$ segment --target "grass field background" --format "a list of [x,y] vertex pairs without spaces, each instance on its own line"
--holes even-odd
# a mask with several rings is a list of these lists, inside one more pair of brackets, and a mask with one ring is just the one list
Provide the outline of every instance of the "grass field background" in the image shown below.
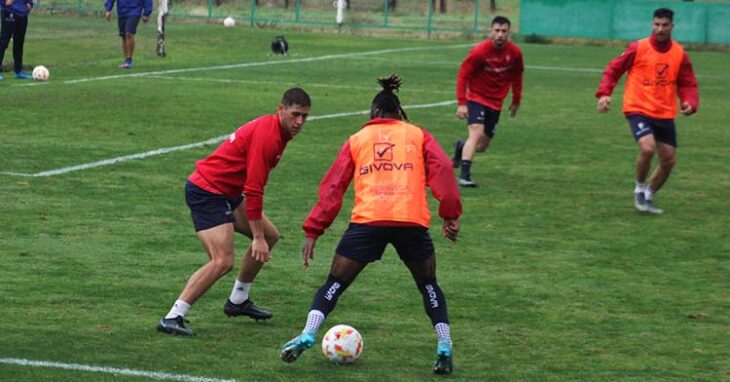
[[[154,27],[140,26],[134,70],[117,70],[121,57],[115,24],[92,18],[34,15],[31,19],[24,61],[49,66],[52,79],[45,85],[8,79],[0,83],[0,348],[0,359],[20,359],[91,365],[245,381],[405,381],[442,379],[430,375],[436,340],[411,277],[391,249],[347,290],[324,327],[346,322],[358,328],[366,341],[363,358],[349,368],[331,365],[314,349],[290,366],[278,359],[279,346],[301,330],[313,293],[326,277],[333,250],[348,221],[351,192],[336,223],[318,243],[315,261],[307,271],[300,265],[301,223],[317,197],[317,185],[345,139],[367,121],[364,115],[312,119],[289,145],[266,190],[265,209],[283,236],[254,286],[252,299],[275,314],[267,323],[225,317],[221,309],[235,277],[229,273],[194,306],[188,317],[198,337],[177,339],[157,333],[153,328],[177,297],[188,277],[207,259],[194,234],[182,188],[196,161],[212,152],[213,145],[52,176],[22,177],[7,172],[31,174],[159,149],[189,144],[224,135],[256,116],[273,112],[283,91],[297,84],[313,96],[312,118],[366,110],[377,90],[376,77],[397,71],[405,81],[400,98],[405,106],[453,101],[456,70],[473,42],[408,40],[172,23],[168,29],[168,58],[154,57]],[[622,88],[617,89],[610,115],[597,115],[593,94],[606,61],[620,53],[620,48],[521,44],[527,65],[522,108],[515,120],[504,115],[490,151],[477,157],[473,171],[480,188],[463,190],[462,238],[455,246],[439,236],[440,221],[432,221],[441,285],[447,295],[455,348],[455,371],[449,381],[730,381],[730,245],[728,92],[727,53],[689,52],[700,81],[701,105],[697,116],[677,118],[680,148],[675,172],[656,202],[667,211],[658,217],[638,215],[631,205],[636,149],[620,110]],[[0,381],[138,381],[146,378],[0,363]],[[431,131],[449,153],[454,137],[465,137],[465,124],[454,117],[455,104],[407,110],[412,121]],[[289,57],[271,56],[270,41],[283,32],[292,46]],[[241,237],[236,244],[241,253],[249,242]]]

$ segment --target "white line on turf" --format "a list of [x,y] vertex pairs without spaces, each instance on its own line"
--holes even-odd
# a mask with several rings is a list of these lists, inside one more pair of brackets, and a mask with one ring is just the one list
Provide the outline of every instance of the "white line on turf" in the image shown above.
[[[207,78],[187,77],[175,76],[148,76],[154,78],[173,80],[204,82],[226,83],[235,84],[259,84],[268,85],[272,84],[276,85],[280,85],[284,84],[289,85],[296,85],[296,82],[267,81],[255,80],[245,80],[227,79]],[[368,87],[369,86],[360,86],[342,85],[330,84],[308,83],[305,85],[301,85],[310,88],[324,88],[347,89],[377,91],[381,88],[376,85]],[[448,94],[454,94],[454,90],[435,90],[417,89],[409,88],[407,92],[411,93],[416,92],[425,93]]]
[[[73,80],[59,81],[63,84],[72,84],[135,77],[142,77],[160,75],[206,71],[224,70],[251,67],[312,62],[373,55],[431,50],[438,49],[455,49],[473,46],[475,44],[460,44],[458,45],[432,46],[424,47],[399,48],[371,51],[328,55],[322,56],[281,60],[274,60],[255,62],[203,67],[184,68],[147,72],[133,73],[105,76],[85,78]],[[16,86],[33,86],[37,84],[44,84],[44,82],[36,82]]]
[[[137,159],[141,159],[173,152],[186,150],[203,146],[215,144],[222,141],[231,135],[227,134],[221,136],[198,142],[185,145],[163,148],[145,152],[123,156],[67,167],[35,173],[0,172],[0,175],[4,175],[24,177],[45,177],[63,174],[76,171],[89,169]],[[312,121],[367,114],[371,112],[369,109],[360,111],[340,113],[309,117],[308,121]],[[456,100],[452,100],[434,103],[402,106],[405,109],[416,109],[437,107],[455,104]]]
[[34,367],[41,367],[70,370],[79,371],[101,373],[139,377],[144,377],[159,380],[167,380],[187,382],[236,382],[236,379],[220,379],[194,376],[190,375],[138,370],[131,369],[68,363],[11,358],[0,358],[0,363],[4,364]]

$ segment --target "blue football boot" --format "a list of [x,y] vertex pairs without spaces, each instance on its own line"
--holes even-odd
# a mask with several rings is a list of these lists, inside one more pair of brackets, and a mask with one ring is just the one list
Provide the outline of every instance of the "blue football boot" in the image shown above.
[[452,372],[453,364],[452,360],[453,358],[452,344],[445,342],[440,342],[438,345],[436,355],[436,359],[434,363],[433,370],[434,374],[449,374]]
[[308,332],[303,332],[303,333],[284,344],[281,351],[280,356],[282,360],[288,363],[291,363],[297,360],[300,355],[306,350],[310,348],[314,345],[315,341],[314,333]]
[[15,79],[21,79],[28,80],[32,79],[32,76],[25,72],[21,71],[22,72],[16,72],[14,75]]

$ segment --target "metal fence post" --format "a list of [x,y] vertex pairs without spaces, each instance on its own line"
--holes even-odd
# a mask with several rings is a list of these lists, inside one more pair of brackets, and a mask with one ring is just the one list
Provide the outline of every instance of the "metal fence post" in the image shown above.
[[77,14],[81,15],[83,12],[83,6],[82,1],[84,0],[78,0],[77,10]]
[[298,23],[300,22],[301,10],[301,0],[296,0],[295,3],[295,22]]
[[389,0],[384,0],[384,15],[383,26],[386,27],[388,26],[389,5]]
[[251,1],[250,18],[250,26],[253,27],[255,22],[256,4],[256,0],[249,0]]
[[212,0],[208,0],[207,4],[208,8],[208,18],[209,20],[212,16]]
[[430,40],[431,37],[432,31],[433,16],[434,4],[434,0],[428,0],[428,21],[427,32],[427,36]]
[[474,0],[474,21],[472,33],[476,34],[478,30],[479,14],[479,6],[480,0]]

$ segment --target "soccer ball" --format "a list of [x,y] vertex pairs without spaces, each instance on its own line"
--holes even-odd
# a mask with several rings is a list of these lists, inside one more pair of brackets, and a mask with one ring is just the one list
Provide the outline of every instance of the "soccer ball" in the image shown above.
[[234,18],[230,16],[228,17],[226,17],[223,21],[223,25],[226,27],[231,27],[235,26],[236,22]]
[[45,66],[39,65],[34,68],[32,72],[32,78],[35,80],[40,81],[44,81],[48,80],[49,76],[49,71]]
[[353,362],[361,356],[364,344],[363,340],[359,332],[354,328],[348,325],[335,325],[327,331],[322,340],[322,353],[332,362],[349,364]]

